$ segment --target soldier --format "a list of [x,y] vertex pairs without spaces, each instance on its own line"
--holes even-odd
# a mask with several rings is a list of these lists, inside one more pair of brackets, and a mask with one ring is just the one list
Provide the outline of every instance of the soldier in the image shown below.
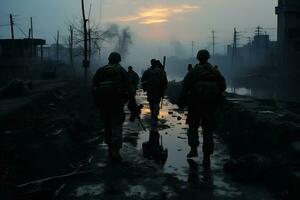
[[132,66],[129,66],[128,68],[128,72],[127,72],[130,83],[135,94],[136,94],[136,90],[138,89],[138,85],[140,81],[140,79],[137,73],[133,70]]
[[110,159],[117,162],[121,160],[121,157],[119,151],[122,146],[122,125],[125,121],[124,104],[128,102],[128,107],[133,114],[134,112],[138,113],[138,107],[136,104],[134,93],[130,84],[126,70],[124,70],[120,64],[121,58],[119,53],[114,52],[110,54],[108,59],[109,61],[108,65],[99,68],[93,78],[93,85],[95,101],[99,109],[101,119],[104,124],[105,141],[108,145],[108,154]]
[[142,77],[142,87],[145,92],[147,92],[147,98],[151,112],[152,124],[152,126],[155,130],[157,127],[158,118],[160,106],[160,102],[162,98],[167,87],[168,82],[167,77],[165,72],[160,65],[160,62],[152,58],[151,63],[151,67],[145,71]]
[[210,55],[207,50],[199,50],[197,57],[200,63],[196,65],[192,71],[188,73],[184,79],[183,83],[183,87],[179,99],[179,108],[183,109],[187,104],[188,108],[188,117],[187,122],[189,126],[188,133],[188,143],[191,149],[187,156],[189,158],[198,156],[197,148],[199,145],[198,129],[201,124],[203,132],[203,143],[202,150],[204,155],[203,158],[203,163],[204,167],[210,167],[210,156],[213,152],[214,141],[213,140],[213,134],[215,127],[215,114],[217,106],[221,102],[222,98],[222,93],[225,91],[226,87],[225,79],[217,69],[208,62]]

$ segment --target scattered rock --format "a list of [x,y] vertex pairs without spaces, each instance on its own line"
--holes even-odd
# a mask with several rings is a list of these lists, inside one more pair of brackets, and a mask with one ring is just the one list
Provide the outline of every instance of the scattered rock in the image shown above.
[[56,136],[60,135],[63,131],[63,129],[59,129],[57,130],[56,130],[52,133],[51,134],[52,136]]

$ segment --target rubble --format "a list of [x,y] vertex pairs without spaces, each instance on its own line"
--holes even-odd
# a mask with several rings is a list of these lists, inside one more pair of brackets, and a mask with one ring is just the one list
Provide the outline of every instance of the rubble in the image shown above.
[[33,88],[32,83],[31,81],[25,81],[17,79],[13,79],[8,85],[3,87],[4,88],[0,88],[0,99],[3,98],[14,98],[23,96],[30,93],[31,92]]

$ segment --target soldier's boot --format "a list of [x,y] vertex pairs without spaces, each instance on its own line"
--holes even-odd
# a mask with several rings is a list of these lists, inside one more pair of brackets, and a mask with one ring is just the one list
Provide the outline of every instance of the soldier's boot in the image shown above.
[[191,147],[191,149],[189,153],[187,155],[188,158],[197,157],[198,155],[197,147]]
[[210,154],[204,153],[203,160],[203,164],[202,162],[204,169],[210,169],[211,165],[211,163]]

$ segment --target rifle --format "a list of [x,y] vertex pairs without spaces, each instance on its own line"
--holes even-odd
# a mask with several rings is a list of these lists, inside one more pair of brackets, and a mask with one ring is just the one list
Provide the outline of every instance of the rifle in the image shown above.
[[141,118],[140,117],[139,115],[137,118],[139,122],[139,123],[145,132],[147,131],[143,123],[142,122]]
[[[129,119],[132,123],[136,118],[139,122],[139,123],[145,132],[147,131],[142,121],[140,116],[141,112],[139,112],[143,109],[143,105],[141,104],[136,108],[134,108],[134,110],[135,112],[130,114],[132,115],[130,117]],[[130,110],[131,113],[132,111],[133,110],[132,107],[128,109]],[[139,110],[137,113],[135,109],[138,109]]]
[[[166,63],[166,56],[164,56],[163,59],[163,71],[165,71]],[[161,99],[161,102],[160,109],[164,108],[163,107],[164,93]]]

